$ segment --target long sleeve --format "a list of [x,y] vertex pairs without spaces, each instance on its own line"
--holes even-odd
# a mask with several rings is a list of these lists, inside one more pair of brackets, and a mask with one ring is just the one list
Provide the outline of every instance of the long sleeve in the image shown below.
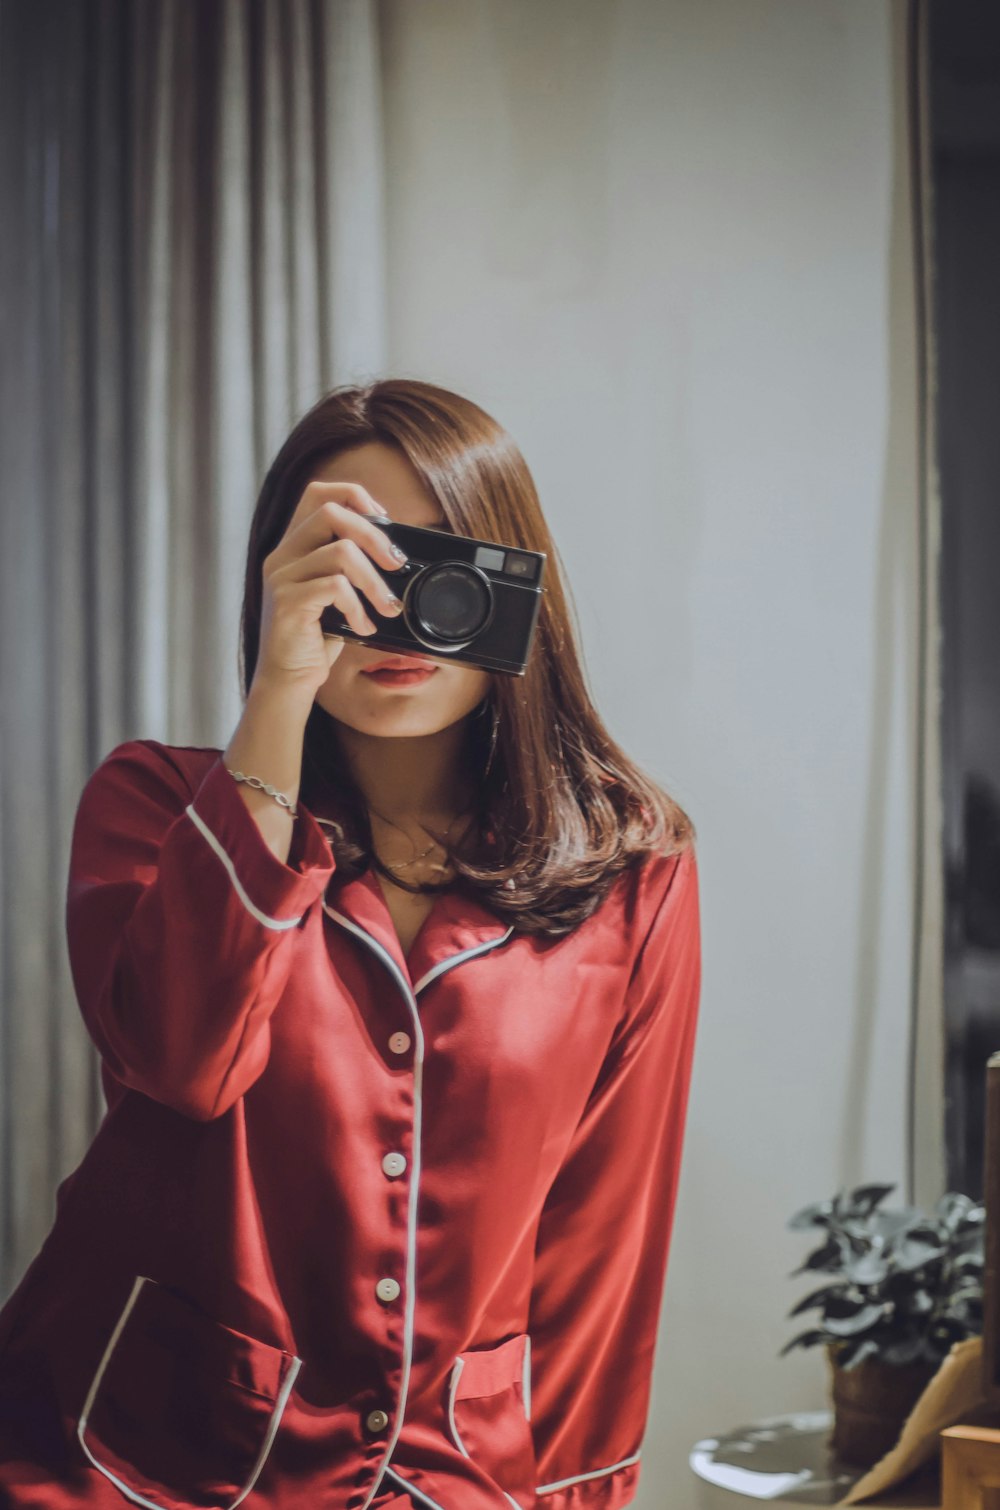
[[698,878],[693,846],[664,860],[655,883],[659,897],[632,966],[624,1008],[601,1070],[559,1171],[547,1195],[537,1238],[529,1330],[531,1342],[531,1418],[538,1468],[539,1510],[616,1510],[633,1502],[640,1470],[639,1460],[651,1393],[652,1371],[677,1189],[695,1042],[701,971]]
[[219,755],[194,789],[168,747],[151,740],[133,740],[113,748],[89,778],[79,802],[72,835],[66,915],[70,967],[84,1023],[110,1073],[123,1084],[198,1120],[209,1120],[227,1111],[264,1070],[270,1049],[269,1020],[286,984],[306,911],[320,898],[335,868],[331,851],[315,818],[300,806],[289,864],[281,862],[267,844]]

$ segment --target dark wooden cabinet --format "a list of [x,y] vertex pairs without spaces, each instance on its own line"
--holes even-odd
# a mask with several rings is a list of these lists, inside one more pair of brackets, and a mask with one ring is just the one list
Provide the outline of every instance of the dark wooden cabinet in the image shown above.
[[948,1187],[982,1199],[985,1065],[990,1053],[1000,1048],[1000,6],[976,0],[934,0],[928,11],[928,77],[933,265],[933,332],[936,355],[935,413],[941,505],[941,637],[945,903],[945,1131]]

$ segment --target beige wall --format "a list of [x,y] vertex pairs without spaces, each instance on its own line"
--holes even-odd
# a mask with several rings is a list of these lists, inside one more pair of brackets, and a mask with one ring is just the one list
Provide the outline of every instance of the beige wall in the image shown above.
[[[817,1351],[775,1356],[800,1323],[784,1319],[807,1286],[788,1277],[807,1249],[783,1224],[797,1207],[862,1179],[904,1181],[905,1038],[910,986],[916,608],[915,387],[906,167],[902,144],[902,9],[869,0],[383,0],[388,163],[389,369],[465,390],[511,428],[531,464],[572,583],[594,692],[614,731],[686,805],[699,828],[705,963],[702,1015],[639,1508],[694,1506],[686,1456],[694,1440],[765,1414],[824,1406],[827,1380]],[[922,1184],[937,1197],[937,1133],[925,1135]]]

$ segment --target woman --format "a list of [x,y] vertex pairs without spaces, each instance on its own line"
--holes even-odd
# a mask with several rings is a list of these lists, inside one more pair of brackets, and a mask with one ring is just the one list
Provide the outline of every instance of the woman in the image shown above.
[[[69,951],[81,1012],[99,1053],[108,1110],[83,1161],[59,1187],[54,1227],[0,1314],[0,1503],[39,1510],[136,1505],[348,1510],[417,1506],[453,1510],[617,1510],[635,1497],[692,1066],[700,979],[698,892],[691,821],[613,742],[587,696],[555,554],[526,464],[506,433],[472,402],[429,384],[394,380],[329,393],[293,429],[264,481],[250,532],[242,631],[244,712],[225,750],[131,740],[111,750],[84,787],[73,832],[67,908]],[[388,655],[364,640],[399,612],[379,571],[399,565],[372,514],[548,553],[547,587],[523,678],[436,656]],[[324,637],[319,616],[332,603],[359,637]],[[411,674],[375,674],[385,660]]]

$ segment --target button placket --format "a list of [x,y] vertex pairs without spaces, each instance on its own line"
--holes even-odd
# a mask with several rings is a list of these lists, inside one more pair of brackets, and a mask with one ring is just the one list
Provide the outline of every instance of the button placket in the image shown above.
[[[397,1150],[390,1150],[380,1159],[383,1172],[388,1179],[395,1180],[407,1169],[407,1158]],[[375,1283],[375,1294],[382,1303],[388,1305],[399,1299],[401,1292],[401,1284],[392,1276],[384,1276]],[[400,1029],[391,1035],[388,1041],[390,1049],[397,1054],[405,1053],[411,1046],[410,1035]]]
[[[413,1120],[412,1178],[408,1194],[408,1229],[404,1276],[408,1286],[402,1311],[402,1379],[396,1404],[397,1418],[390,1431],[387,1451],[373,1489],[364,1504],[371,1500],[401,1432],[408,1392],[413,1349],[416,1237],[413,1216],[420,1174],[420,1085],[419,1070],[423,1060],[424,1042],[419,1016],[417,999],[422,988],[465,961],[506,943],[514,931],[511,925],[501,937],[462,951],[440,962],[414,985],[386,947],[366,929],[332,907],[324,900],[322,904],[325,913],[365,943],[393,975],[408,1005],[416,1040],[403,1030],[394,1031],[386,1040],[390,1054],[403,1057],[414,1047],[414,1056],[409,1068],[416,1081]],[[406,1158],[394,1150],[382,1156],[383,1173],[393,1180],[408,1167]],[[365,1421],[370,1432],[380,1434],[389,1426],[390,1416],[382,1408],[375,1408],[366,1414]],[[377,1293],[382,1286],[387,1302],[391,1291],[393,1300],[402,1295],[402,1288],[396,1280],[385,1276],[375,1284]]]

